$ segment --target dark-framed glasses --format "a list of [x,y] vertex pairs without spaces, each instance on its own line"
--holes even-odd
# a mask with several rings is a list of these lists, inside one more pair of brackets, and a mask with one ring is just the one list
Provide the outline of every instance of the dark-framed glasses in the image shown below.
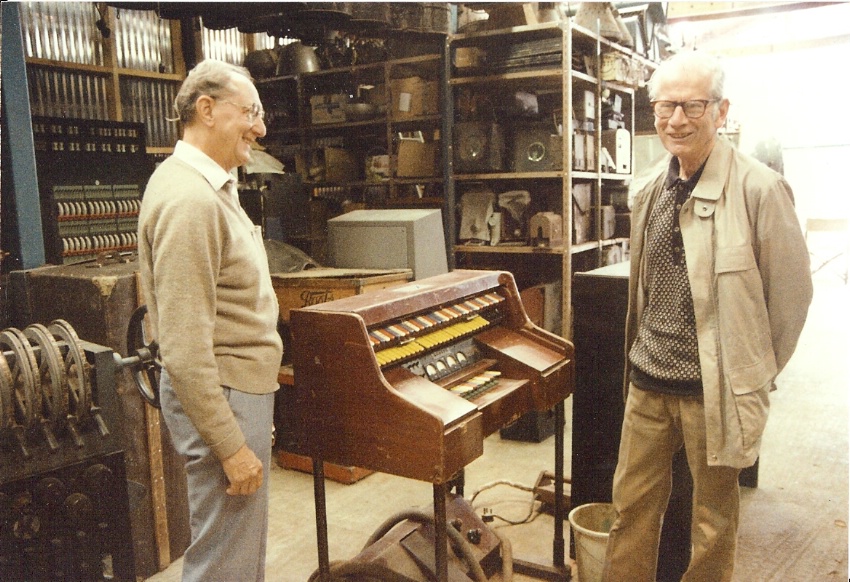
[[254,123],[256,119],[264,120],[265,116],[265,112],[259,104],[253,102],[250,106],[242,105],[226,99],[220,99],[220,101],[230,104],[241,109],[242,112],[250,123]]
[[655,116],[661,119],[667,119],[673,116],[677,107],[681,106],[686,117],[692,119],[698,119],[704,115],[708,104],[720,101],[717,99],[706,100],[670,101],[660,100],[651,102]]

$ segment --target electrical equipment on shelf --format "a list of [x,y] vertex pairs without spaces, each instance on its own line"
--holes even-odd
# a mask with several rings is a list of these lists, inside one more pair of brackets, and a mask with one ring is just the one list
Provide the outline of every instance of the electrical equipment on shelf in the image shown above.
[[145,128],[144,124],[86,119],[33,117],[33,130],[42,213],[45,253],[48,263],[59,264],[91,259],[103,252],[133,251],[137,247],[136,228],[142,191],[153,169],[153,164],[145,150]]

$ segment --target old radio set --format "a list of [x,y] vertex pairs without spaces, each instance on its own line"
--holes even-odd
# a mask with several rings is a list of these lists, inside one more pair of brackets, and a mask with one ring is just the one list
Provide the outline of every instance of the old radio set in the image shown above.
[[550,122],[535,122],[516,128],[513,133],[512,156],[512,169],[517,172],[557,171],[563,169],[563,156],[562,137],[558,129]]
[[486,121],[464,121],[456,124],[454,130],[454,162],[456,173],[477,173],[496,172],[504,170],[505,146],[504,131],[498,123]]

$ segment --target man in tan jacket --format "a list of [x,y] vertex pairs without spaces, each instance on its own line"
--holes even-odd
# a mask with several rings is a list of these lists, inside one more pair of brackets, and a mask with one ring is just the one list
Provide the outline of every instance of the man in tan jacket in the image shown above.
[[139,217],[139,260],[143,293],[151,319],[153,336],[159,343],[162,368],[160,391],[163,416],[176,449],[186,457],[192,539],[183,560],[183,581],[260,581],[264,579],[268,502],[268,474],[270,469],[274,398],[283,345],[277,331],[278,305],[271,281],[260,228],[254,225],[239,204],[233,170],[249,161],[253,143],[266,132],[259,96],[246,69],[209,59],[195,66],[184,82],[174,103],[185,130],[172,155],[156,169],[146,188]]
[[739,513],[738,472],[756,461],[769,409],[769,391],[795,349],[813,293],[806,244],[794,209],[792,191],[782,176],[717,137],[730,105],[723,92],[724,73],[716,59],[700,52],[679,53],[660,65],[648,84],[657,133],[670,156],[668,165],[635,196],[632,215],[630,288],[626,332],[626,405],[612,498],[618,516],[610,531],[603,576],[607,582],[654,582],[661,524],[671,491],[671,457],[684,446],[693,480],[692,554],[684,582],[715,582],[732,580]]

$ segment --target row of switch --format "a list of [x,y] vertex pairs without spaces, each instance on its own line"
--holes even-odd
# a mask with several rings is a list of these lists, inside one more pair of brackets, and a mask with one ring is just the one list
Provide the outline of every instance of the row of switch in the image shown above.
[[123,248],[132,248],[136,246],[137,242],[137,232],[111,234],[77,237],[68,237],[62,239],[63,249],[63,253],[71,253],[83,251],[96,251]]
[[369,338],[373,348],[378,349],[381,344],[389,344],[406,339],[409,336],[419,333],[432,327],[443,325],[460,318],[467,317],[485,308],[491,307],[503,301],[504,297],[495,292],[491,292],[451,306],[445,307],[427,314],[414,317],[395,324],[369,331]]
[[393,363],[414,355],[420,354],[439,346],[456,340],[459,338],[484,328],[489,325],[489,321],[477,315],[466,321],[459,322],[418,337],[406,342],[376,352],[376,359],[381,366]]
[[59,219],[68,218],[77,219],[88,216],[113,215],[127,214],[128,215],[137,215],[139,212],[141,201],[137,199],[126,199],[124,200],[100,200],[78,201],[61,201],[57,202],[57,212]]

